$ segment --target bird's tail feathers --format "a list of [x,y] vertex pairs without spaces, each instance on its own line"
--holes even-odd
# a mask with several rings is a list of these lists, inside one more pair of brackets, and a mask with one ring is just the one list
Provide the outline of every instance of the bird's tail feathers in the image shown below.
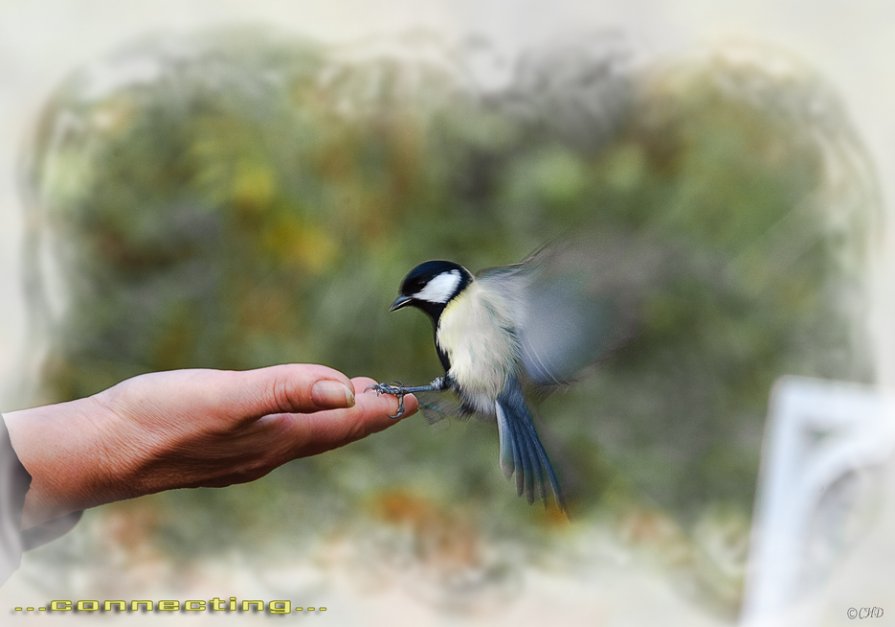
[[521,386],[514,377],[496,402],[496,410],[499,438],[499,457],[502,470],[508,478],[515,474],[517,494],[524,494],[531,504],[537,495],[547,505],[546,484],[549,482],[556,505],[565,513],[566,507],[556,474],[543,447],[534,425],[531,414],[525,402]]

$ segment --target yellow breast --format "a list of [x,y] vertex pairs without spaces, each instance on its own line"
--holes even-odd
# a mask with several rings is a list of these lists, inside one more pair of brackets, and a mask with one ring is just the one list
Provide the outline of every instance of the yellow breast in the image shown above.
[[508,375],[515,369],[518,358],[519,350],[509,303],[499,295],[484,291],[474,280],[461,294],[447,305],[440,318],[436,339],[448,356],[451,366],[449,374],[468,395],[475,395],[492,404],[504,387]]

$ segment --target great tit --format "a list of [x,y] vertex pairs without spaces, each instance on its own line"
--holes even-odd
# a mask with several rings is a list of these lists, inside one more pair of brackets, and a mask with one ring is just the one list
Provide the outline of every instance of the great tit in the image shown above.
[[[561,344],[574,340],[567,331],[580,322],[561,315],[545,315],[551,296],[538,286],[537,264],[531,262],[484,271],[475,276],[462,266],[450,261],[434,260],[419,264],[406,275],[390,311],[412,306],[424,311],[433,321],[435,346],[445,373],[427,385],[413,386],[375,385],[376,392],[396,395],[400,400],[397,418],[403,413],[404,394],[453,390],[459,397],[462,413],[497,418],[500,466],[508,478],[515,474],[517,494],[524,495],[531,504],[536,494],[547,504],[546,483],[550,485],[556,505],[565,513],[566,509],[558,479],[539,437],[523,392],[523,381],[538,383],[558,382],[563,373],[563,359],[557,360],[557,355],[569,353]],[[563,302],[553,302],[552,306],[562,308]],[[544,334],[544,326],[551,327],[551,332]],[[567,314],[576,307],[566,307]],[[566,339],[557,343],[559,335]]]
[[453,390],[460,399],[462,413],[477,413],[497,420],[500,464],[507,477],[515,474],[516,490],[532,503],[536,494],[547,504],[547,483],[559,508],[566,511],[558,479],[536,431],[523,391],[549,389],[581,379],[584,370],[650,327],[649,320],[667,310],[667,295],[679,284],[686,287],[697,277],[718,281],[711,268],[688,261],[687,249],[673,241],[658,240],[648,234],[599,233],[583,230],[546,244],[519,264],[481,271],[475,276],[462,266],[450,261],[428,261],[413,268],[404,278],[391,310],[412,306],[424,311],[434,323],[435,345],[445,373],[426,385],[408,387],[378,384],[373,389],[399,397],[398,415],[402,414],[404,394]]

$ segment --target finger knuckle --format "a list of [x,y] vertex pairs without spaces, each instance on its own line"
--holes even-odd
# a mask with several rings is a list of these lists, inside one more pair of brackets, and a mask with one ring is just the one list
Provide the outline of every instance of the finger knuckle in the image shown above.
[[302,400],[301,395],[294,385],[291,385],[288,379],[283,376],[277,376],[274,380],[270,392],[272,399],[272,404],[278,411],[286,413],[293,412],[300,408],[302,404]]

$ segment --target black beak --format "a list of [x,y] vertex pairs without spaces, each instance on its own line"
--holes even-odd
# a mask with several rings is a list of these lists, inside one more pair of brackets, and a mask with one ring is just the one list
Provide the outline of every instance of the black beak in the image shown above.
[[411,297],[403,295],[399,295],[390,306],[389,311],[395,311],[406,306],[411,303],[412,299]]

